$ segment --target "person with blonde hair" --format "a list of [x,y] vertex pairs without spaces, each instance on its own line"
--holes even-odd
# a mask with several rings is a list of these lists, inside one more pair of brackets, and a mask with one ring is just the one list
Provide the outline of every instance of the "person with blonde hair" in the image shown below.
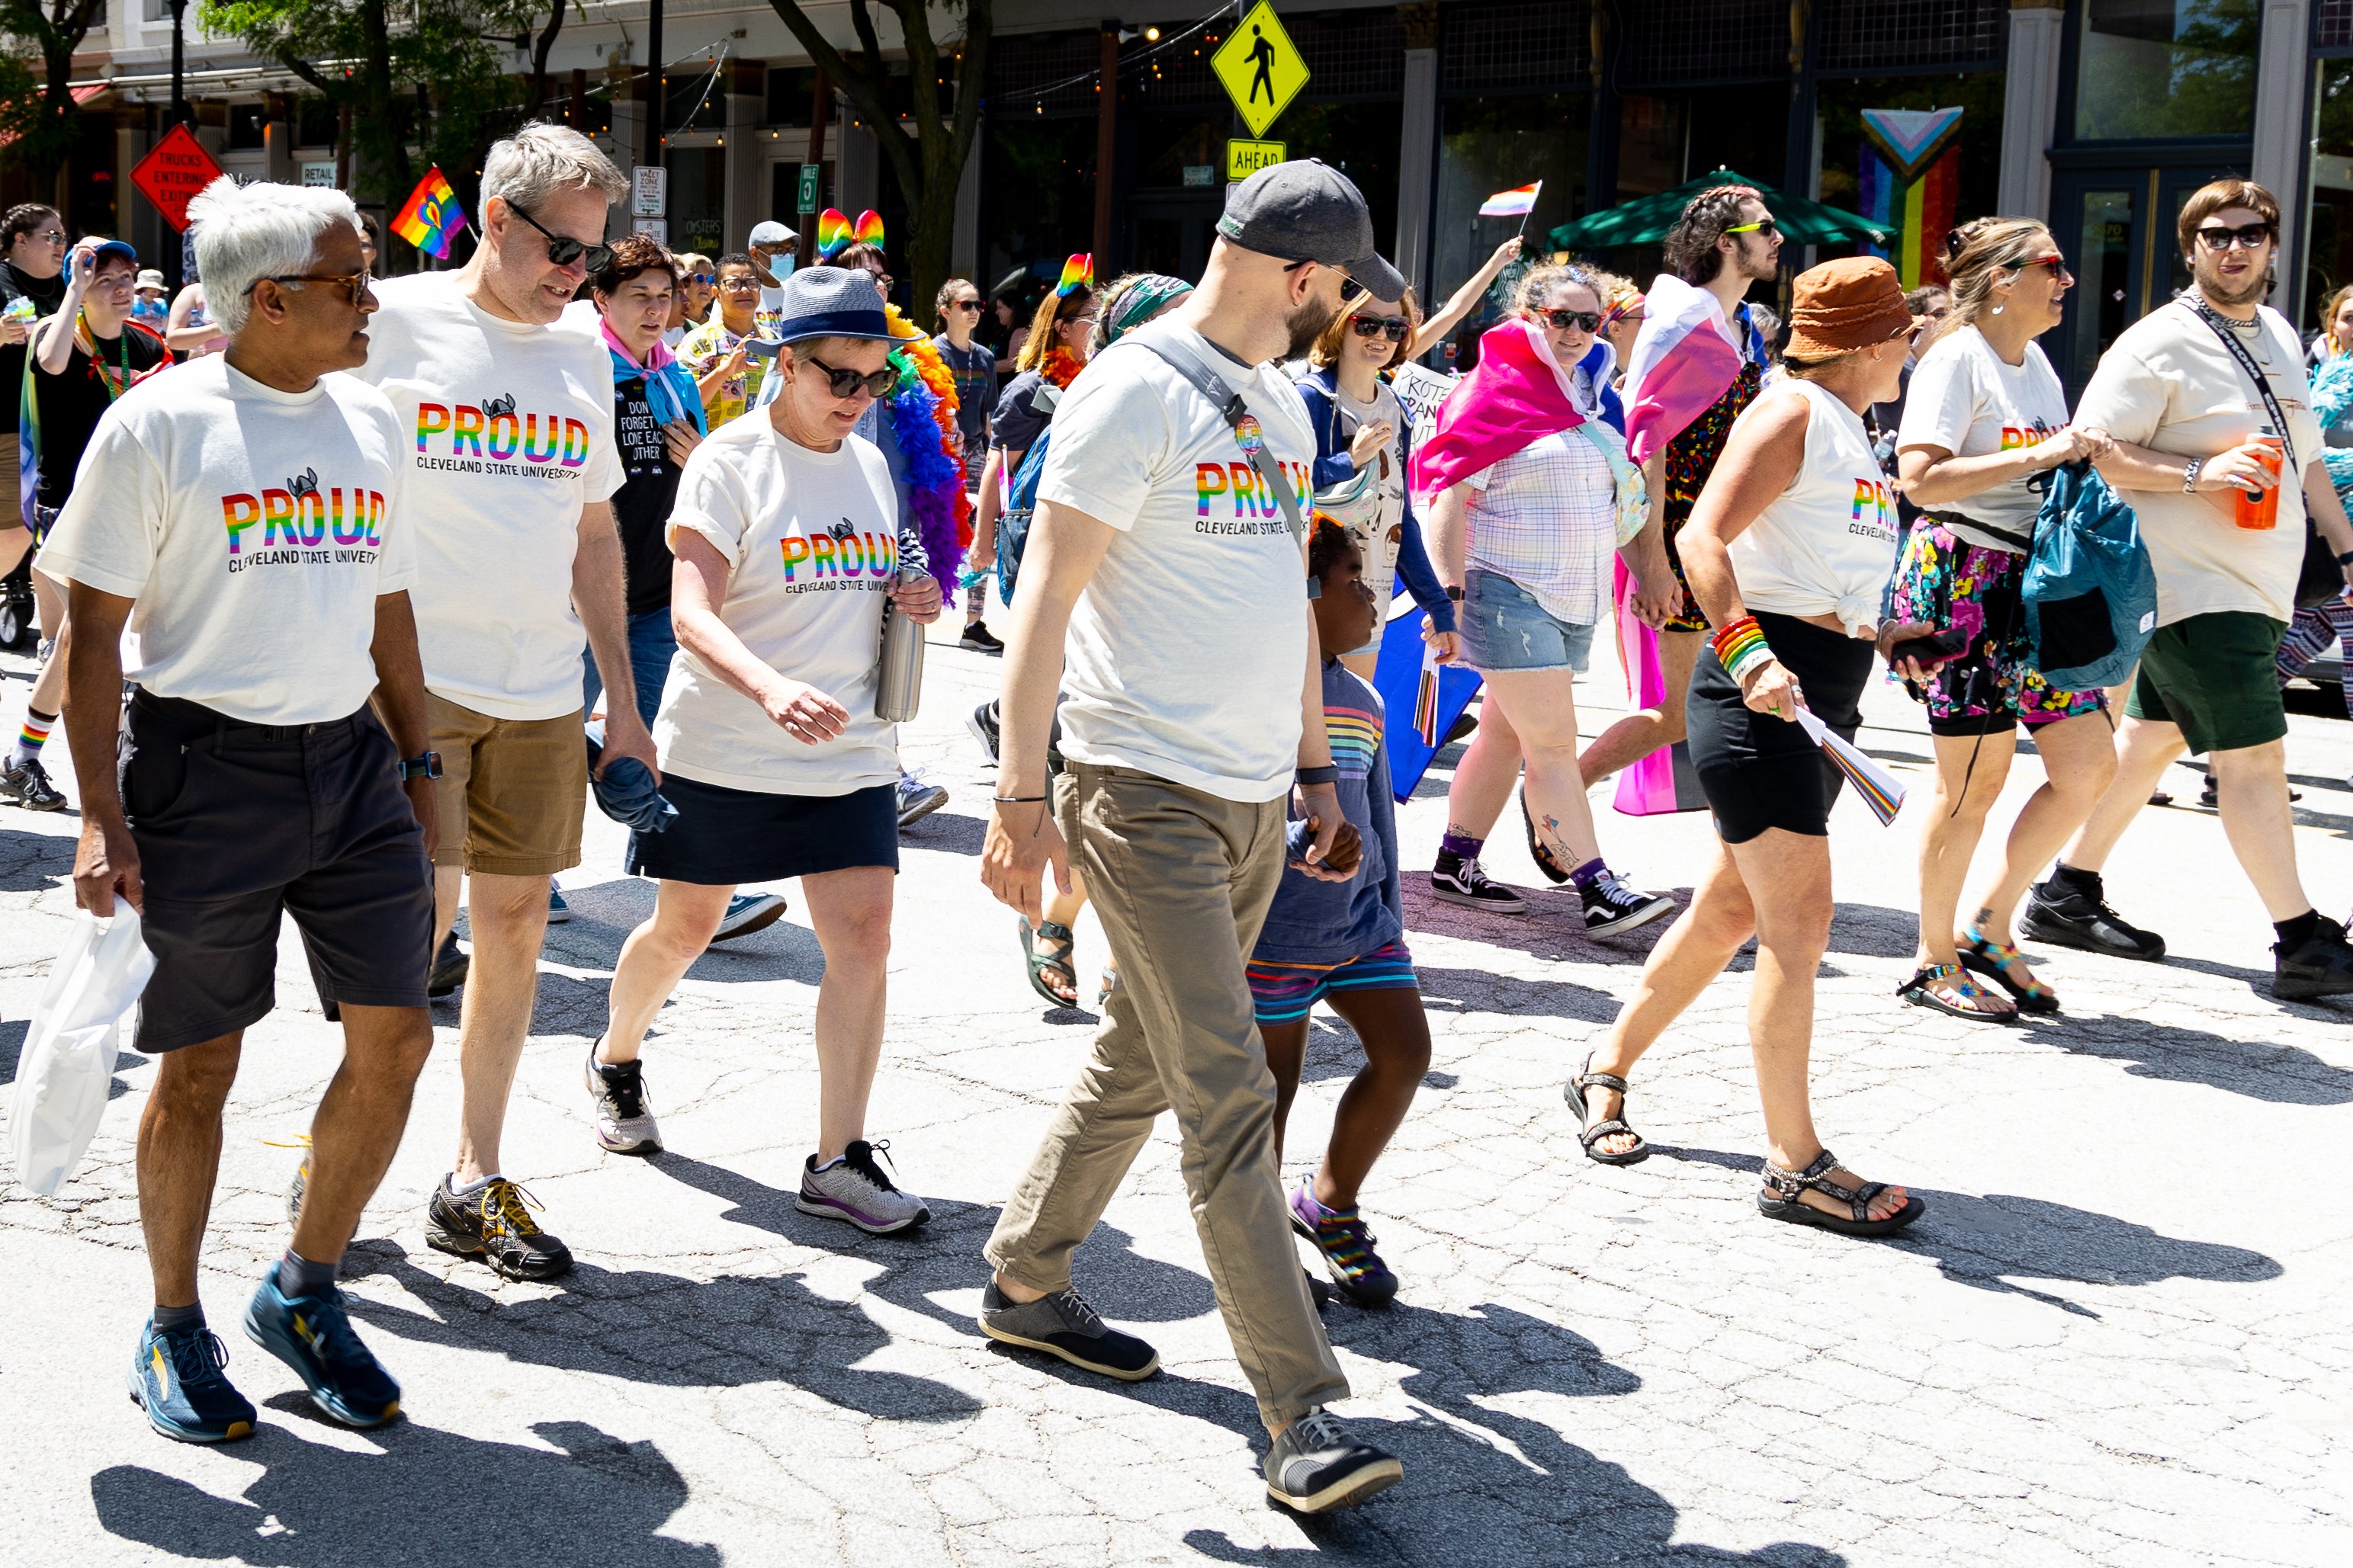
[[[2035,339],[2059,325],[2073,278],[2048,228],[2036,219],[1986,218],[1954,232],[1946,244],[1950,312],[1911,374],[1895,449],[1905,494],[1923,510],[1908,531],[1894,583],[1894,614],[1959,637],[1966,645],[1933,679],[1909,688],[1926,708],[1937,770],[1920,852],[1919,941],[1915,974],[1898,993],[1906,1002],[1958,1016],[1999,1022],[2059,1011],[2059,997],[2033,974],[2011,941],[2010,918],[2042,866],[2086,816],[2113,775],[2112,729],[2102,692],[2056,690],[2034,669],[2021,593],[2046,474],[2062,464],[2105,455],[2102,432],[2069,423],[2063,387]],[[2046,776],[2012,824],[1997,882],[1957,936],[1956,907],[1988,814],[2009,776],[2020,725],[2033,741]],[[1987,975],[2008,997],[1983,989],[1966,971]]]

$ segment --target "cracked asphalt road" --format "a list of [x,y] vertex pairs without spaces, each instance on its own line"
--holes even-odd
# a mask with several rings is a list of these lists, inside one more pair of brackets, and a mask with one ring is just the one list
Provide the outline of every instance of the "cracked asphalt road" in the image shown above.
[[[1909,970],[1917,802],[1888,830],[1849,798],[1834,828],[1839,912],[1820,992],[1817,1120],[1852,1166],[1924,1194],[1929,1215],[1897,1244],[1853,1243],[1764,1222],[1751,1204],[1761,1141],[1744,1031],[1745,959],[1642,1064],[1630,1113],[1659,1156],[1626,1171],[1584,1162],[1558,1089],[1628,989],[1654,931],[1610,947],[1583,938],[1572,901],[1546,892],[1517,920],[1408,900],[1436,1043],[1428,1083],[1365,1199],[1404,1293],[1386,1314],[1334,1307],[1326,1321],[1356,1395],[1340,1412],[1406,1460],[1407,1483],[1348,1516],[1303,1521],[1268,1506],[1254,1465],[1262,1435],[1217,1319],[1165,1126],[1080,1257],[1079,1282],[1108,1316],[1155,1342],[1167,1371],[1142,1385],[1111,1385],[991,1346],[974,1330],[984,1236],[1087,1044],[1089,1015],[1042,1008],[1024,983],[1013,926],[974,875],[988,777],[961,722],[996,679],[993,662],[939,644],[908,750],[954,796],[905,840],[886,1054],[871,1124],[936,1217],[914,1238],[871,1239],[792,1208],[797,1165],[814,1138],[816,944],[800,914],[701,960],[657,1027],[646,1070],[670,1152],[649,1162],[604,1155],[591,1140],[578,1074],[621,937],[651,905],[651,886],[619,875],[620,832],[592,813],[587,864],[562,879],[575,919],[552,931],[507,1154],[581,1266],[553,1285],[512,1285],[423,1246],[423,1204],[454,1144],[458,1079],[450,1006],[403,1147],[343,1271],[362,1331],[406,1384],[408,1420],[364,1436],[311,1418],[291,1375],[234,1331],[245,1293],[280,1247],[292,1150],[337,1053],[289,931],[276,1015],[248,1037],[207,1245],[206,1302],[263,1425],[248,1442],[199,1450],[155,1438],[123,1396],[122,1371],[147,1300],[131,1141],[153,1065],[130,1053],[89,1163],[59,1200],[0,1196],[0,1392],[19,1432],[0,1516],[0,1562],[101,1563],[206,1560],[314,1568],[428,1564],[1435,1563],[2342,1563],[2348,1559],[2353,1282],[2353,1009],[2275,1005],[2263,992],[2269,931],[2210,813],[2149,811],[2110,871],[2114,902],[2167,936],[2176,958],[2160,968],[2052,952],[2065,1016],[2003,1029],[1900,1006],[1891,992]],[[0,812],[0,1096],[68,919],[71,818]],[[2289,742],[2306,887],[2335,915],[2353,888],[2353,725],[2300,714]],[[1633,882],[1686,892],[1708,837],[1704,818],[1602,815],[1605,847]],[[1321,1016],[1292,1134],[1291,1178],[1311,1168],[1356,1052],[1345,1026]],[[1917,785],[1928,749],[1916,708],[1879,690],[1862,742]],[[1405,865],[1427,867],[1442,823],[1442,770],[1401,814]],[[1621,706],[1613,669],[1582,681],[1589,735]],[[1543,886],[1508,835],[1488,859],[1501,879]],[[1103,950],[1092,920],[1079,932],[1086,994]],[[12,720],[30,668],[0,657]],[[2040,774],[2021,755],[1999,824]]]

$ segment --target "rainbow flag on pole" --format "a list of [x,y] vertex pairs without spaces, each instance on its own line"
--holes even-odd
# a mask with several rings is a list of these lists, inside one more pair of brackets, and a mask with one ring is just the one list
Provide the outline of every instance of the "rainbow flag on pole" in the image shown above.
[[395,232],[422,251],[446,260],[456,233],[466,226],[467,219],[451,186],[436,165],[430,168],[390,226]]
[[1495,194],[1487,199],[1477,211],[1479,216],[1522,216],[1532,212],[1543,182],[1539,180],[1532,184]]

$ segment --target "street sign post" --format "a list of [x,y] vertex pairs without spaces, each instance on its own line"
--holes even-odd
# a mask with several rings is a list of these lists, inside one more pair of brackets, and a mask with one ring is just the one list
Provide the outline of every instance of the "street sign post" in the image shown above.
[[666,216],[667,169],[659,165],[637,165],[632,172],[632,217],[653,218]]
[[1212,57],[1212,67],[1253,138],[1261,136],[1304,87],[1310,73],[1302,55],[1287,36],[1268,0],[1259,0]]
[[1229,140],[1226,177],[1229,183],[1240,183],[1261,170],[1286,160],[1286,143],[1279,142],[1238,139]]
[[666,217],[633,217],[632,222],[632,232],[649,237],[658,244],[667,247],[669,242],[669,230]]
[[186,208],[190,200],[223,174],[219,165],[185,125],[174,125],[131,171],[130,179],[175,231],[185,232],[188,226]]
[[821,165],[815,163],[805,163],[799,166],[797,208],[800,215],[812,215],[818,210],[818,191]]

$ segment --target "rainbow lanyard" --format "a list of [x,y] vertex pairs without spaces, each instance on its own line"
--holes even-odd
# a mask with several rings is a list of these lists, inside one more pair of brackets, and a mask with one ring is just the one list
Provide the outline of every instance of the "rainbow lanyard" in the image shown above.
[[128,352],[131,326],[125,322],[118,338],[118,363],[111,372],[99,347],[94,330],[90,329],[85,310],[78,310],[76,329],[77,339],[86,341],[95,372],[108,390],[110,403],[118,398],[126,391],[131,379]]

